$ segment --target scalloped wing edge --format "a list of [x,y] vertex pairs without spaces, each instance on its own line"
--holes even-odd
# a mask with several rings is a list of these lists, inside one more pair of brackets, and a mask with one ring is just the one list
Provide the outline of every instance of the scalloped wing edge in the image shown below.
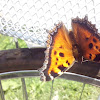
[[[47,47],[46,45],[47,48],[44,53],[45,53],[45,60],[42,67],[39,69],[40,77],[41,75],[40,80],[43,81],[47,81],[46,78],[47,77],[45,76],[43,71],[47,69],[48,59],[49,59],[50,47],[52,43],[52,35],[56,34],[58,29],[64,24],[61,22],[57,23],[59,24],[55,24],[54,28],[50,30],[46,30],[48,34],[48,37],[46,38],[48,38],[46,42],[47,42]],[[55,78],[50,74],[46,76],[49,78],[49,80],[53,80]],[[63,72],[59,72],[61,73],[58,73],[58,76],[63,74]]]
[[88,16],[86,14],[85,17],[81,19],[77,16],[77,17],[72,19],[72,23],[75,23],[84,24],[86,28],[87,26],[88,30],[92,31],[94,34],[92,35],[95,35],[100,41],[100,34],[98,32],[98,28],[97,30],[96,25],[91,23],[91,21],[88,21]]

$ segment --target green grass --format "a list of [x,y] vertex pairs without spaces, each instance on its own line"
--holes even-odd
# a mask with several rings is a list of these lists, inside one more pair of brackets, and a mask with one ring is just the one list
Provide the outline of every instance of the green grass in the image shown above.
[[[13,37],[5,36],[0,34],[0,50],[5,50],[12,49],[16,49],[16,44],[15,46],[14,38]],[[18,40],[19,48],[27,48],[27,46],[25,42],[23,40],[19,39]]]
[[[53,90],[52,100],[79,100],[80,95],[82,90],[83,83],[72,81],[61,79],[55,79],[53,87],[54,87]],[[31,100],[49,100],[50,96],[51,87],[52,83],[52,81],[48,82],[41,82],[39,78],[35,77],[34,78],[30,77],[31,78],[25,78],[26,86],[28,95],[28,99]],[[12,79],[4,80],[0,81],[2,82],[3,89],[5,96],[5,100],[23,100],[22,88],[21,79],[19,78],[15,78],[17,79]],[[84,91],[83,92],[82,99],[80,100],[97,100],[97,99],[100,94],[100,88],[98,87],[97,87],[90,85],[86,84],[85,87]],[[8,36],[4,36],[0,34],[0,42],[1,42],[0,46],[0,50],[14,49],[16,48],[15,43],[13,40],[13,38]],[[19,47],[22,48],[27,47],[26,43],[23,40],[19,39],[18,38]],[[55,98],[57,99],[54,99]]]
[[[52,98],[58,97],[54,100],[79,100],[80,95],[82,90],[83,83],[75,82],[76,81],[71,81],[63,79],[55,79],[54,82],[53,94]],[[52,83],[51,81],[49,82],[41,82],[39,78],[35,77],[34,78],[30,77],[32,78],[25,78],[26,86],[28,95],[28,99],[31,100],[49,100],[50,96],[51,87]],[[5,95],[5,99],[8,100],[23,100],[22,97],[23,99],[22,90],[21,83],[21,79],[19,78],[15,79],[2,80],[3,88]],[[84,91],[83,92],[82,99],[80,100],[97,100],[97,99],[100,94],[100,88],[98,87],[97,87],[90,85],[86,84],[85,87]]]

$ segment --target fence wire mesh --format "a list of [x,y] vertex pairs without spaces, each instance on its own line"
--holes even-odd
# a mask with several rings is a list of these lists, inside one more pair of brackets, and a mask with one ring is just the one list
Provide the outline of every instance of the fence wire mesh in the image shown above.
[[42,46],[45,46],[46,39],[48,34],[46,33],[45,29],[50,29],[56,22],[61,21],[65,24],[68,29],[72,28],[71,27],[71,18],[78,16],[81,18],[85,16],[86,14],[88,15],[88,19],[94,24],[96,24],[96,26],[100,33],[100,0],[0,0],[0,33],[6,35],[22,39],[26,41],[27,41],[38,44]]

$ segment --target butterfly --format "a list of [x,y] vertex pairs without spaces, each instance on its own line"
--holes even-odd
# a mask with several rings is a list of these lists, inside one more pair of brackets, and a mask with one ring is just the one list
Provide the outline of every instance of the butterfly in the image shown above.
[[45,55],[45,60],[43,65],[40,69],[41,81],[48,81],[52,80],[56,77],[61,75],[70,68],[71,68],[76,61],[79,62],[83,62],[85,60],[93,61],[98,62],[100,62],[100,36],[97,29],[96,29],[95,25],[88,21],[88,16],[85,16],[85,17],[81,19],[77,17],[73,19],[72,20],[71,24],[72,26],[72,30],[68,31],[63,22],[59,22],[58,25],[57,23],[53,29],[48,31],[47,50],[46,48]]

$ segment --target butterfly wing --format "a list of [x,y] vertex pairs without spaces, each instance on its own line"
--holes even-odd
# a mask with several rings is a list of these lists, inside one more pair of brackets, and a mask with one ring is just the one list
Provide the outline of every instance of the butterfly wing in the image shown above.
[[49,33],[47,43],[47,48],[45,52],[45,60],[43,66],[40,70],[41,70],[40,74],[41,76],[41,80],[43,81],[47,81],[51,80],[56,77],[60,75],[67,70],[72,66],[75,60],[74,56],[73,55],[72,48],[72,44],[69,37],[68,32],[68,31],[65,27],[63,23],[62,22],[58,24],[57,24],[54,29],[48,32]]
[[100,37],[98,33],[96,27],[95,29],[95,25],[91,24],[92,23],[88,21],[88,17],[86,15],[83,19],[79,19],[78,17],[74,19],[72,19],[72,31],[73,31],[76,42],[79,46],[82,52],[84,58],[91,61],[100,62]]

